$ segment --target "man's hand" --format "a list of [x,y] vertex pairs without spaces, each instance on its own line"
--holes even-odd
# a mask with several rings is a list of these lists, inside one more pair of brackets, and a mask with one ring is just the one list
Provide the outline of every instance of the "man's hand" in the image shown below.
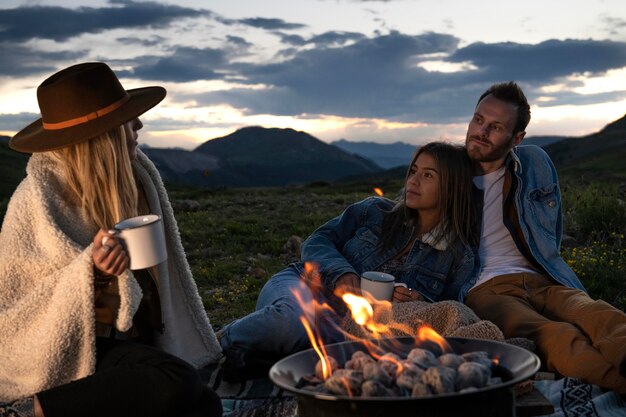
[[340,297],[344,294],[348,292],[357,295],[361,296],[360,283],[360,277],[353,273],[346,273],[339,277],[336,282],[335,287],[334,294]]

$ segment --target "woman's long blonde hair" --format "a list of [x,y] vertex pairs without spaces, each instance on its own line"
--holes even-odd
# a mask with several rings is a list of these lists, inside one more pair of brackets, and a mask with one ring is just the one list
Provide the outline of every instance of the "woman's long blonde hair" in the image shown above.
[[123,219],[137,215],[137,186],[133,175],[130,156],[128,150],[125,127],[122,125],[99,136],[83,142],[51,152],[62,164],[66,181],[68,185],[68,198],[77,204],[81,209],[84,215],[100,228],[109,229]]

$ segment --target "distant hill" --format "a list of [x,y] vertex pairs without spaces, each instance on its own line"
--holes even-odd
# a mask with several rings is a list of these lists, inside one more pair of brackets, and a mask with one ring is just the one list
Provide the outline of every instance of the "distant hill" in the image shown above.
[[523,144],[528,145],[535,145],[544,148],[549,145],[568,138],[563,136],[534,136],[523,139]]
[[396,142],[389,144],[383,144],[372,142],[353,142],[342,139],[337,141],[331,142],[331,144],[351,153],[361,156],[373,161],[381,167],[386,169],[409,165],[412,157],[416,151],[418,147],[402,142]]
[[316,181],[332,181],[347,176],[365,174],[380,171],[380,167],[372,161],[325,143],[309,134],[291,129],[252,127],[246,127],[226,136],[210,140],[201,145],[192,152],[215,157],[219,166],[213,171],[205,174],[203,183],[207,185],[262,186],[283,185]]
[[[372,142],[354,142],[343,139],[337,141],[331,142],[331,144],[351,153],[364,157],[376,163],[381,167],[386,169],[398,167],[406,167],[410,162],[415,151],[420,147],[402,142],[396,142],[389,144],[384,144]],[[532,136],[524,139],[524,144],[529,144],[544,147],[567,138],[562,136]]]
[[212,172],[218,169],[220,165],[217,158],[206,154],[178,149],[141,147],[141,149],[152,161],[158,169],[164,181],[182,184],[194,184],[201,185],[207,176]]
[[[178,149],[142,148],[154,162],[165,180],[171,183],[201,186],[274,186],[321,181],[336,181],[343,179],[376,183],[402,177],[414,151],[413,146],[400,142],[388,145],[360,142],[337,141],[334,145],[325,143],[306,133],[293,130],[255,127],[246,127],[226,136],[208,141],[192,151]],[[626,177],[626,117],[610,123],[598,132],[586,136],[573,138],[549,136],[531,137],[524,140],[526,144],[534,143],[544,147],[561,173],[603,177],[610,176]],[[0,137],[0,201],[8,199],[25,174],[25,168],[29,155],[12,151],[8,147],[8,137]],[[405,158],[398,168],[384,170],[392,163],[384,161],[386,157],[399,162]],[[379,161],[380,165],[362,155],[377,155],[371,158]]]
[[584,172],[590,172],[595,175],[616,175],[626,178],[626,114],[625,116],[609,124],[597,133],[575,138],[568,138],[545,147],[546,151],[550,156],[559,170],[567,173]]

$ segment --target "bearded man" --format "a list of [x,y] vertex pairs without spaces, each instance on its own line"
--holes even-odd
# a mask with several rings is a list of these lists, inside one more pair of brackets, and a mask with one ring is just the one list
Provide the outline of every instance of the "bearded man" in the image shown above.
[[521,88],[513,82],[492,85],[480,97],[467,131],[466,150],[475,167],[474,185],[482,191],[482,220],[479,253],[481,266],[477,276],[466,285],[467,295],[464,302],[482,318],[491,321],[499,326],[507,338],[525,337],[535,341],[538,354],[548,370],[626,394],[626,315],[604,301],[591,299],[576,275],[559,254],[562,232],[561,196],[556,170],[548,155],[538,146],[520,146],[530,119],[530,106]]

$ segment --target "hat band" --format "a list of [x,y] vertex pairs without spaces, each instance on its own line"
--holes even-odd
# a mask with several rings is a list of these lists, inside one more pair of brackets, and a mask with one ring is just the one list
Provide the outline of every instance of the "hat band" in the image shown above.
[[123,98],[117,101],[112,104],[100,109],[82,116],[61,122],[52,123],[42,122],[43,128],[47,130],[58,130],[67,128],[86,123],[92,120],[96,119],[105,115],[119,108],[130,99],[130,95],[126,94]]

